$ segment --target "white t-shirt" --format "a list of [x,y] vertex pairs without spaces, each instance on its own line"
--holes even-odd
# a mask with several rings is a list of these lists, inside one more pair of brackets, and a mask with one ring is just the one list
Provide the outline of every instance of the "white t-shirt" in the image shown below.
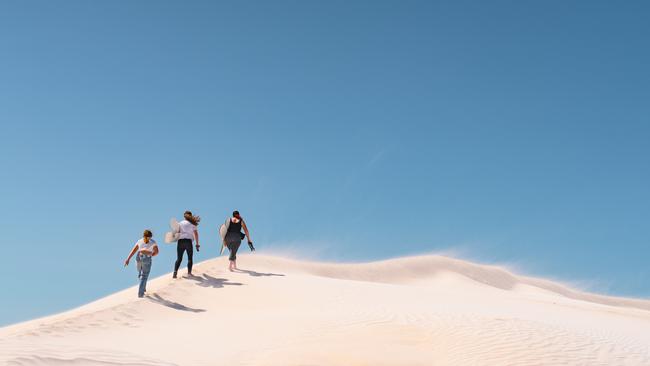
[[147,250],[153,253],[153,248],[158,246],[155,240],[151,239],[149,239],[149,243],[145,243],[144,239],[140,239],[136,244],[138,247],[138,253],[142,251],[143,250]]
[[194,240],[194,231],[197,230],[197,226],[193,224],[187,220],[183,220],[179,222],[180,231],[179,235],[179,239],[187,239]]

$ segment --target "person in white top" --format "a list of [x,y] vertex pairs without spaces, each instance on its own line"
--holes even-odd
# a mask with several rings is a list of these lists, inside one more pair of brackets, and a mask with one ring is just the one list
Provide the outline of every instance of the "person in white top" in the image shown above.
[[188,260],[187,265],[188,275],[192,277],[193,251],[192,242],[194,239],[197,252],[200,250],[199,237],[197,227],[200,221],[200,216],[194,216],[191,211],[185,211],[183,220],[179,222],[179,226],[180,230],[179,235],[179,239],[177,243],[177,259],[174,267],[173,278],[177,278],[177,273],[183,258],[183,253],[187,251]]
[[137,253],[136,259],[140,282],[138,290],[138,297],[142,298],[146,290],[146,285],[151,268],[152,262],[152,257],[158,255],[159,251],[156,241],[152,239],[153,233],[149,230],[145,230],[143,234],[143,238],[136,242],[124,263],[124,267],[128,266],[129,262],[133,255]]

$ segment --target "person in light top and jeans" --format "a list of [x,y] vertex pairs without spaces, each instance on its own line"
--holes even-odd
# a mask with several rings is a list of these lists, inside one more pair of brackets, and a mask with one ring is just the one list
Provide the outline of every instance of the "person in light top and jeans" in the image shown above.
[[125,267],[128,266],[130,259],[136,254],[136,258],[139,280],[138,297],[142,298],[146,290],[146,285],[151,268],[152,262],[152,257],[158,255],[159,251],[156,241],[152,239],[153,233],[149,230],[145,230],[143,234],[143,238],[136,242],[124,264]]
[[200,221],[200,216],[194,216],[191,211],[185,211],[183,220],[179,222],[179,226],[180,230],[179,235],[179,239],[177,243],[177,259],[174,267],[173,278],[177,278],[177,273],[183,258],[183,253],[187,252],[188,259],[187,266],[188,275],[192,277],[193,252],[192,241],[196,240],[196,249],[198,253],[200,247],[198,231],[197,227]]

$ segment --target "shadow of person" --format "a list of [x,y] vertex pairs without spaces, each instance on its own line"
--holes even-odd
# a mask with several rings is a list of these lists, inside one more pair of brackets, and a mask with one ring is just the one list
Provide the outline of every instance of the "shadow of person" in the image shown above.
[[227,279],[223,278],[216,278],[206,274],[201,275],[203,276],[197,276],[187,277],[190,279],[197,282],[197,285],[203,287],[222,288],[226,285],[233,286],[240,286],[244,284],[237,282],[231,282]]
[[284,274],[268,273],[263,273],[250,270],[240,269],[236,269],[235,272],[241,273],[245,273],[251,275],[249,276],[257,277],[276,276],[285,276]]
[[148,296],[148,299],[153,302],[173,309],[197,313],[203,312],[207,311],[204,309],[197,309],[188,307],[179,303],[168,300],[163,298],[157,294],[153,294],[155,295]]

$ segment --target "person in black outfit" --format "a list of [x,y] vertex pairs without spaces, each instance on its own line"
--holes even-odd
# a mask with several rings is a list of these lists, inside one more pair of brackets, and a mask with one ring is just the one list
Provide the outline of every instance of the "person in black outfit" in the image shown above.
[[[230,260],[229,270],[233,271],[237,269],[236,260],[236,255],[243,238],[247,237],[249,247],[251,251],[255,250],[253,243],[250,237],[250,234],[245,222],[238,211],[234,211],[229,223],[227,232],[225,238],[226,245],[230,251],[229,262]],[[243,228],[244,233],[240,232]]]

